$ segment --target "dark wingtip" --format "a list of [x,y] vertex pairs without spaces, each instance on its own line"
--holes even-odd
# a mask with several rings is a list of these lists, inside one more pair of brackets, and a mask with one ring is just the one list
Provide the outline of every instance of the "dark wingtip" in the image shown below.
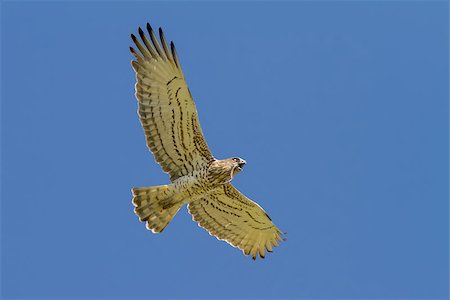
[[154,31],[153,30],[150,24],[147,22],[146,26],[148,31],[150,32]]
[[130,46],[129,48],[131,53],[133,53],[133,54],[137,52],[134,50],[135,49]]
[[135,35],[133,34],[131,34],[131,37],[133,41],[136,41],[137,40]]
[[[174,57],[175,58],[176,54],[175,56],[176,49],[175,51],[175,46],[172,40],[170,43],[170,45],[172,54]],[[176,61],[174,58],[175,62],[176,62]]]
[[176,52],[175,46],[172,40],[170,43],[170,45],[173,58],[174,61],[177,67],[180,68],[177,55]]
[[139,34],[142,36],[144,33],[142,29],[141,28],[140,26],[138,29]]
[[163,42],[165,39],[165,37],[163,31],[161,27],[159,27],[158,32],[159,32],[159,36],[162,44],[163,44],[163,48],[165,43]]

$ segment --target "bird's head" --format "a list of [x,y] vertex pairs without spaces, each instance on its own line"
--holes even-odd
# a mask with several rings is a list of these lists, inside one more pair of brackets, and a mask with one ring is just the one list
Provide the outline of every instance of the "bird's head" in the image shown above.
[[246,163],[246,161],[238,157],[236,157],[229,159],[232,161],[233,167],[233,173],[236,174],[241,171],[243,167]]
[[211,181],[221,184],[229,182],[234,178],[234,176],[240,172],[247,161],[237,157],[233,157],[235,158],[230,158],[222,160],[216,160],[212,162],[208,169],[208,175]]

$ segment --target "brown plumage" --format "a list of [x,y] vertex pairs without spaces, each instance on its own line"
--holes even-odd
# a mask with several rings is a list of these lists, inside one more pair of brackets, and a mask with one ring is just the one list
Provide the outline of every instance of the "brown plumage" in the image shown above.
[[134,209],[141,222],[145,222],[148,229],[155,233],[163,231],[183,204],[188,204],[188,209],[194,220],[211,234],[242,250],[246,255],[265,257],[265,252],[269,251],[281,241],[282,232],[274,225],[269,217],[260,206],[243,195],[231,185],[231,181],[242,169],[246,162],[238,157],[221,160],[215,159],[211,153],[201,130],[195,105],[185,80],[173,41],[168,48],[162,29],[159,29],[160,45],[151,26],[147,23],[148,38],[142,29],[138,30],[141,42],[133,34],[131,37],[139,52],[130,46],[130,51],[135,57],[131,64],[136,74],[136,97],[138,101],[138,114],[145,133],[147,145],[164,172],[169,174],[171,183],[167,185],[132,189]]

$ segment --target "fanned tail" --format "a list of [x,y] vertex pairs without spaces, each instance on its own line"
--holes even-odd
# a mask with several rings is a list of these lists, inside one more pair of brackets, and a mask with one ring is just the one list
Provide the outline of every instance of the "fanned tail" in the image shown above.
[[146,222],[146,227],[154,233],[159,233],[163,231],[176,214],[184,202],[177,200],[177,194],[172,185],[163,185],[154,187],[136,188],[132,188],[133,198],[132,202],[135,207],[134,211],[139,218],[141,222]]

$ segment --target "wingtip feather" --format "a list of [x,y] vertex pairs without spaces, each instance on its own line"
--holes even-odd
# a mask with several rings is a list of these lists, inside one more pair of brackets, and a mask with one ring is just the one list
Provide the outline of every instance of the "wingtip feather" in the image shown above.
[[149,22],[147,22],[146,27],[149,32],[152,32],[153,30]]

